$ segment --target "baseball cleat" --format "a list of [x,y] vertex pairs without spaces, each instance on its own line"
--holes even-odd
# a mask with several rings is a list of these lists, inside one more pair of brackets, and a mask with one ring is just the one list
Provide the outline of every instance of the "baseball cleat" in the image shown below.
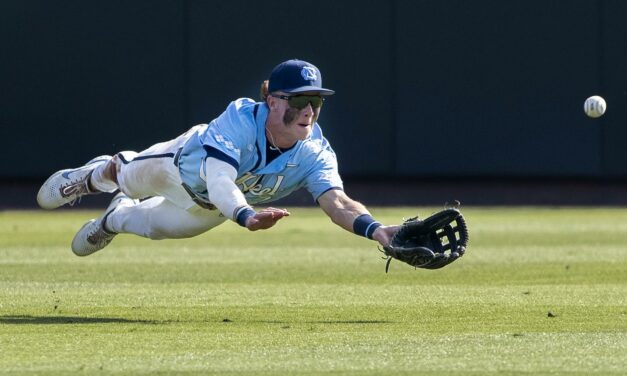
[[101,192],[92,192],[89,188],[89,179],[93,171],[99,166],[109,161],[112,157],[107,155],[103,155],[92,159],[83,166],[78,168],[61,170],[55,173],[44,182],[37,195],[37,201],[40,207],[44,209],[54,209],[66,204],[74,205],[83,196],[89,194],[96,194]]
[[120,206],[131,206],[139,202],[132,199],[120,192],[114,197],[102,216],[98,218],[88,221],[76,234],[72,242],[72,251],[78,256],[87,256],[107,246],[118,233],[110,231],[105,228],[107,218],[114,210]]

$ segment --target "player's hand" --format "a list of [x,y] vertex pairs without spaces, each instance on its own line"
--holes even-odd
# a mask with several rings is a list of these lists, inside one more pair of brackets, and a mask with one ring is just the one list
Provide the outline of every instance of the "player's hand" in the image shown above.
[[278,221],[284,217],[291,215],[286,209],[281,209],[269,207],[262,210],[258,212],[253,216],[249,217],[246,221],[246,227],[251,231],[267,229],[274,226]]
[[400,229],[400,225],[386,226],[383,225],[377,228],[372,235],[373,239],[377,240],[382,246],[388,246],[392,238],[396,232]]

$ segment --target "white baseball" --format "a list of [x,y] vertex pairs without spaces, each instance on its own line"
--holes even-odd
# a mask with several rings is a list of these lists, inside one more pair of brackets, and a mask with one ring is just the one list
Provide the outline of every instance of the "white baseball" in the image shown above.
[[607,106],[605,101],[602,97],[594,95],[586,99],[584,103],[584,110],[587,116],[593,118],[597,118],[601,116],[606,112]]

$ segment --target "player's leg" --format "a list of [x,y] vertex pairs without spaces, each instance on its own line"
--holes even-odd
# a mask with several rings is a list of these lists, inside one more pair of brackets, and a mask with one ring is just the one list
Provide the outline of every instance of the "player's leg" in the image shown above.
[[[86,223],[76,235],[72,244],[73,251],[79,255],[88,255],[108,245],[116,233],[123,232],[135,234],[153,239],[192,237],[204,232],[221,223],[226,219],[216,210],[201,209],[183,187],[178,168],[174,162],[176,154],[189,138],[196,127],[189,131],[173,140],[157,144],[139,153],[131,152],[122,152],[115,155],[108,164],[100,167],[101,174],[94,172],[92,179],[92,185],[97,186],[114,182],[123,194],[116,196],[109,207],[101,217]],[[138,204],[131,199],[153,197]]]
[[176,152],[187,140],[199,126],[195,126],[185,133],[173,140],[156,144],[140,153],[129,151],[118,153],[113,157],[106,155],[94,158],[81,167],[61,170],[57,172],[44,182],[37,195],[37,201],[42,208],[53,209],[66,204],[74,205],[84,195],[106,192],[114,192],[119,186],[122,191],[135,198],[141,198],[159,194],[155,190],[172,182],[165,182],[160,179],[159,165],[151,165],[149,160],[140,166],[134,165],[135,169],[130,169],[129,175],[134,175],[128,179],[133,186],[129,191],[125,191],[120,184],[121,169],[132,161],[144,161],[155,158],[165,160],[171,165]]
[[125,151],[116,154],[107,166],[102,166],[103,174],[99,175],[95,172],[92,178],[92,183],[95,187],[102,183],[107,184],[114,182],[116,187],[128,196],[135,199],[141,199],[156,196],[162,196],[181,208],[186,210],[196,206],[190,195],[183,187],[178,168],[174,163],[176,155],[199,126],[196,126],[175,139],[157,144],[139,153]]
[[185,210],[166,199],[162,197],[153,197],[134,205],[121,206],[110,215],[107,221],[107,228],[114,232],[121,233],[129,233],[155,240],[188,238],[199,235],[223,223],[227,219],[217,210],[210,210],[197,207]]
[[78,256],[85,256],[93,253],[107,246],[118,233],[129,233],[156,240],[163,239],[188,238],[201,234],[222,223],[227,219],[216,210],[209,210],[196,207],[186,210],[162,197],[153,197],[141,202],[129,198],[122,193],[116,195],[112,203],[102,216],[88,222],[78,231],[72,243],[72,249]]

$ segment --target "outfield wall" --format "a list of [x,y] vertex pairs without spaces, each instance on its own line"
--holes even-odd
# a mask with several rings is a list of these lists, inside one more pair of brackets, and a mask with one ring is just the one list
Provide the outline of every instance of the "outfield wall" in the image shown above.
[[[141,1],[69,1],[3,0],[0,4],[0,101],[0,136],[4,143],[0,179],[38,179],[61,167],[72,166],[96,155],[125,150],[138,150],[181,133],[193,124],[210,121],[233,99],[242,96],[257,97],[259,85],[277,62],[295,57],[311,61],[322,69],[325,85],[338,91],[325,105],[320,121],[338,156],[343,176],[416,178],[465,177],[536,177],[627,178],[627,2],[618,0],[434,1],[397,0],[372,2],[321,0],[314,3],[295,3],[275,0],[242,2],[145,0]],[[601,119],[590,120],[582,113],[583,100],[594,93],[606,97],[609,112]]]

